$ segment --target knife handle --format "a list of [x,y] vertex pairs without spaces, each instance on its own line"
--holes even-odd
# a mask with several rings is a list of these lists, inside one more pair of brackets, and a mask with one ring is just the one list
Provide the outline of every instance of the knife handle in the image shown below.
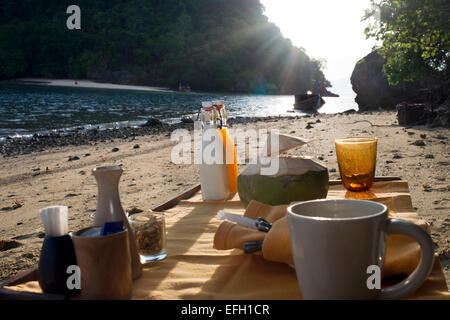
[[263,246],[263,241],[254,241],[250,242],[245,242],[243,245],[243,251],[246,253],[253,253],[259,251],[261,251]]
[[256,228],[260,231],[268,233],[271,228],[272,226],[272,224],[267,221],[263,218],[262,217],[258,217],[256,220]]

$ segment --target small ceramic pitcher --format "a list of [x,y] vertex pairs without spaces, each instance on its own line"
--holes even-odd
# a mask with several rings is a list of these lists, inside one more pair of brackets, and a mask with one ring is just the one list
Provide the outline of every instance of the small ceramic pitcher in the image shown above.
[[106,222],[120,221],[124,221],[124,225],[129,230],[128,234],[129,238],[130,251],[132,270],[132,278],[135,279],[139,278],[142,274],[142,268],[134,236],[129,225],[128,220],[122,207],[120,200],[118,188],[120,178],[122,174],[123,170],[120,166],[107,166],[103,167],[94,168],[92,172],[97,182],[98,188],[98,199],[96,212],[95,216],[94,225],[100,227]]

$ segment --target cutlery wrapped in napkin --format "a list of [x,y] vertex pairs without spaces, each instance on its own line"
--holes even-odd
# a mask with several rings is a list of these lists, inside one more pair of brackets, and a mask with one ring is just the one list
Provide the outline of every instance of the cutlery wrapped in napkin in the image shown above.
[[[262,250],[255,254],[262,254],[265,260],[290,264],[293,264],[293,260],[286,214],[287,205],[269,206],[253,200],[249,204],[243,216],[254,220],[261,217],[273,225],[267,233],[236,223],[228,221],[223,221],[217,230],[214,239],[214,248],[220,250],[225,250],[237,248],[242,249],[245,243],[263,241]],[[389,235],[387,242],[386,254],[383,275],[385,277],[403,274],[411,274],[419,263],[421,256],[420,247],[415,241],[408,237],[401,235]],[[429,227],[426,221],[409,216],[389,213],[390,218],[403,219],[416,224],[429,231]]]

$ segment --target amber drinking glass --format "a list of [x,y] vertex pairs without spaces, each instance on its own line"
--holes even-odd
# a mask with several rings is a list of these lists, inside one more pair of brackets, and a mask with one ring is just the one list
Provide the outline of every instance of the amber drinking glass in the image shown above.
[[339,167],[340,175],[345,188],[352,191],[363,191],[370,188],[374,179],[376,164],[377,142],[377,138],[347,138],[343,139],[336,139],[335,142],[336,153]]

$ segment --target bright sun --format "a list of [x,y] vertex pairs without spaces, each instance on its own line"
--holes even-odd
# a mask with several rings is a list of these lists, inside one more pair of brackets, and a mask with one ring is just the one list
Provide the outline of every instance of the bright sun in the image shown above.
[[364,11],[370,7],[370,0],[347,0],[343,1],[331,0],[260,0],[266,9],[265,14],[269,20],[278,26],[285,37],[290,39],[294,45],[305,48],[306,52],[310,57],[327,59],[327,66],[325,73],[327,79],[331,81],[333,86],[332,91],[343,94],[353,94],[349,80],[356,62],[370,52],[375,42],[371,40],[366,40],[363,31],[367,24],[361,21]]

